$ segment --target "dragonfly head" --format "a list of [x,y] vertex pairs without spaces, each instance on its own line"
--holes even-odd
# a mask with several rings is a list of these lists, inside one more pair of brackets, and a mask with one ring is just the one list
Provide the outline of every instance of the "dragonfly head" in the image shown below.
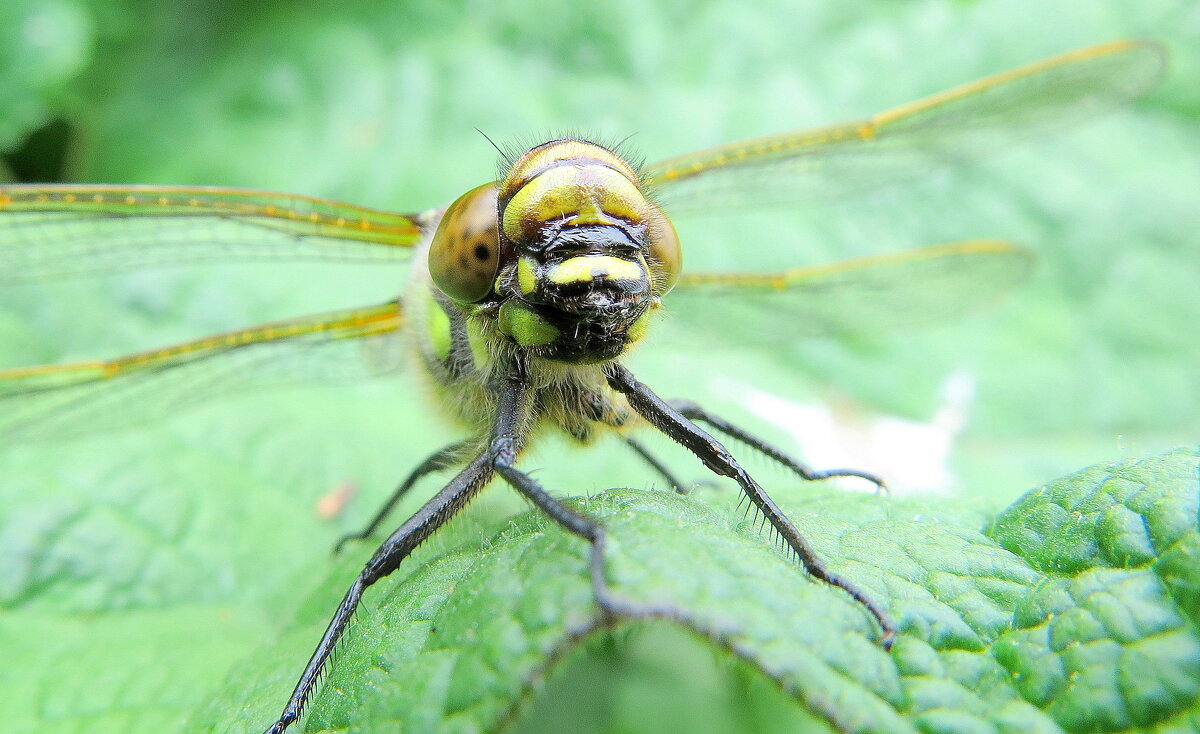
[[[448,209],[430,248],[430,271],[435,283],[454,300],[471,303],[496,302],[499,332],[536,356],[566,363],[594,363],[614,359],[643,337],[651,315],[678,276],[681,260],[678,238],[667,216],[639,188],[636,172],[624,159],[600,145],[568,138],[539,145],[518,158],[503,181],[468,193]],[[476,210],[493,212],[492,239],[441,236],[457,227],[453,222]]]

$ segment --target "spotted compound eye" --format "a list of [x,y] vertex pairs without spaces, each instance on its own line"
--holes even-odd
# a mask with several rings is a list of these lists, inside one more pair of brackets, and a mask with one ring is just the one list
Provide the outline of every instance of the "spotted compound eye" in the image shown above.
[[493,183],[478,187],[464,194],[448,207],[433,237],[428,254],[428,268],[433,281],[439,289],[452,299],[461,303],[473,303],[482,300],[491,290],[499,268],[500,251],[497,212],[497,186]]
[[666,214],[655,204],[651,204],[652,208],[649,230],[649,248],[650,260],[648,264],[652,273],[653,287],[655,295],[662,296],[672,289],[679,277],[682,267],[682,251],[676,230]]

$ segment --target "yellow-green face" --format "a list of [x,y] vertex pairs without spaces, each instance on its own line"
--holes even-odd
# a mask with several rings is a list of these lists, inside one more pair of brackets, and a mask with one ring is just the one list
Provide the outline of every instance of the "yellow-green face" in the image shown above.
[[[679,245],[673,226],[659,208],[641,193],[635,170],[618,155],[594,143],[571,139],[554,141],[533,148],[516,161],[504,181],[468,193],[448,209],[430,248],[430,272],[436,285],[457,302],[496,306],[499,332],[536,356],[569,363],[590,363],[611,360],[644,335],[650,314],[678,277],[681,261]],[[482,213],[494,203],[494,238],[480,237]]]

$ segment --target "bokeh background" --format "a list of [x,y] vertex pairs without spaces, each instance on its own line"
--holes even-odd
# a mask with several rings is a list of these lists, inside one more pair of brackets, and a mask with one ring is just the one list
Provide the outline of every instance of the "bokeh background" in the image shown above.
[[[874,469],[891,478],[898,494],[931,494],[989,512],[1031,487],[1083,465],[1194,444],[1200,434],[1200,235],[1200,7],[1191,2],[783,2],[437,3],[9,0],[0,7],[0,180],[210,184],[285,190],[408,212],[438,206],[495,175],[497,155],[478,130],[501,144],[526,143],[567,131],[624,139],[650,160],[741,138],[866,115],[975,78],[1077,47],[1123,37],[1157,38],[1172,54],[1161,87],[1133,106],[1072,129],[986,153],[975,166],[929,174],[867,195],[679,222],[690,267],[749,269],[822,262],[956,239],[998,237],[1024,243],[1039,256],[1032,277],[994,309],[928,329],[737,350],[700,332],[679,332],[647,345],[632,363],[643,380],[669,394],[701,401],[815,463]],[[14,731],[150,730],[207,701],[230,667],[265,645],[319,579],[333,539],[363,523],[403,471],[455,434],[402,377],[367,384],[309,387],[224,399],[155,424],[69,442],[0,446],[0,650],[26,666],[0,666],[0,686],[21,694],[1,704]],[[0,290],[0,367],[106,356],[275,318],[385,300],[403,287],[404,267],[213,265]],[[653,626],[594,641],[565,664],[516,727],[523,731],[652,731],[664,719],[694,731],[768,730],[801,716],[769,683],[680,634]],[[569,494],[662,483],[614,442],[583,452],[551,440],[525,460],[548,486]],[[422,554],[480,538],[521,505],[498,487]],[[681,476],[702,480],[702,469],[664,441],[649,439]],[[332,519],[315,511],[321,497],[348,485],[358,492]],[[778,492],[806,491],[762,460],[748,462]],[[732,486],[701,487],[717,503],[735,504]]]

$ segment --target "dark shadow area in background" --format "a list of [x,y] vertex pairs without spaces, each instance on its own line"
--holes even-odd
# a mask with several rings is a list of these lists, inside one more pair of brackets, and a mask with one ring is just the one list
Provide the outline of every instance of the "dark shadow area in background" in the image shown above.
[[831,726],[813,716],[758,669],[724,651],[717,651],[688,631],[666,622],[625,625],[614,631],[600,631],[584,641],[551,671],[541,691],[536,692],[513,723],[502,729],[509,734],[547,734],[567,731],[576,734],[654,734],[679,730],[693,734],[749,734],[761,732],[787,732],[791,734],[833,734]]
[[3,164],[0,168],[7,167],[15,182],[33,182],[52,183],[64,181],[65,167],[68,148],[75,132],[68,122],[61,118],[55,118],[30,134],[19,147],[0,155]]

